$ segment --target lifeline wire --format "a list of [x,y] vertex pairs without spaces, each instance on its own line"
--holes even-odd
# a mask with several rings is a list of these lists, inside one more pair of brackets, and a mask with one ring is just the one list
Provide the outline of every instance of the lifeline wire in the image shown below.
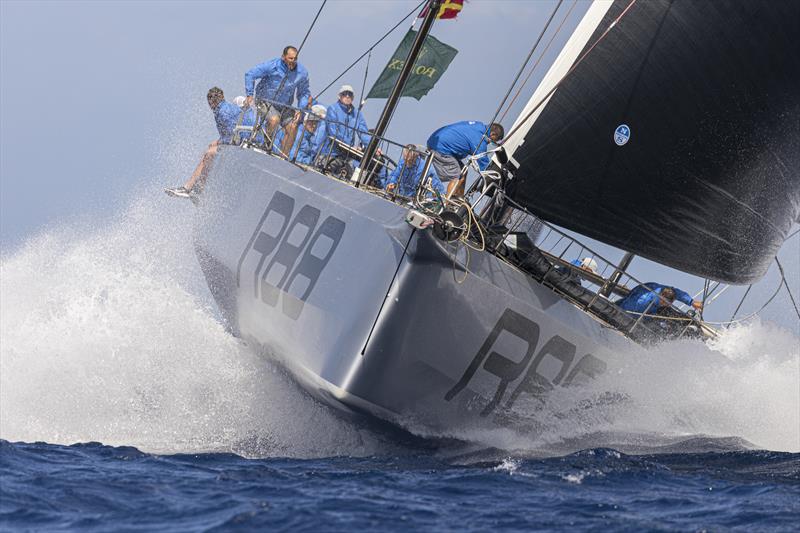
[[372,45],[360,56],[352,63],[323,89],[317,94],[315,98],[321,95],[332,86],[354,66],[369,53],[398,27],[405,22],[408,17],[412,15],[423,6],[422,5],[428,2],[428,0],[422,0],[415,8],[406,15],[386,33]]

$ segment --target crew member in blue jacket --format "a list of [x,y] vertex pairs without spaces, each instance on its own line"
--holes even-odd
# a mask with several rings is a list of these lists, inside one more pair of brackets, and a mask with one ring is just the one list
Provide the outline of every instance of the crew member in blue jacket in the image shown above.
[[[236,105],[225,100],[223,91],[217,87],[212,87],[207,94],[207,102],[213,113],[217,129],[220,137],[211,143],[190,178],[182,187],[168,188],[164,191],[171,196],[189,198],[199,179],[201,187],[204,183],[220,144],[232,144],[234,131],[239,121],[239,117],[243,112],[242,125],[253,127],[255,120],[255,112],[251,109],[243,110]],[[249,133],[240,133],[240,140],[248,138]]]
[[[308,165],[312,165],[317,155],[321,152],[326,139],[325,124],[326,108],[321,105],[314,105],[301,126],[293,146],[287,157],[298,163]],[[282,140],[282,131],[276,138],[276,142]],[[273,146],[273,152],[277,152],[279,147]]]
[[[487,151],[489,142],[498,143],[504,136],[504,128],[498,123],[493,123],[488,127],[484,123],[476,121],[463,121],[444,126],[436,130],[427,140],[427,147],[434,152],[433,164],[442,182],[447,183],[459,177],[463,166],[462,160],[470,156]],[[478,160],[479,168],[485,170],[491,159],[487,156],[483,156]]]
[[622,309],[629,312],[639,314],[656,315],[660,310],[670,307],[676,298],[681,302],[696,309],[702,309],[702,302],[694,300],[689,294],[679,289],[652,282],[636,286],[626,297],[617,301],[616,305]]
[[[425,159],[420,156],[416,148],[412,143],[405,146],[402,154],[402,158],[399,164],[390,175],[387,181],[386,190],[391,192],[394,191],[399,195],[409,197],[414,196],[425,166]],[[443,195],[445,192],[445,188],[432,165],[426,176],[432,179],[431,184],[433,188]]]
[[[259,101],[277,102],[277,105],[269,105],[267,133],[272,139],[279,124],[285,131],[281,150],[286,153],[294,142],[301,113],[285,106],[291,106],[296,96],[298,108],[307,108],[311,106],[312,98],[309,86],[309,75],[305,67],[297,62],[297,49],[292,46],[286,46],[281,57],[271,59],[252,68],[245,73],[245,89],[247,97],[244,107],[250,107],[255,99]],[[259,80],[256,86],[255,80]]]
[[[351,85],[344,85],[339,89],[337,102],[328,107],[326,114],[326,122],[327,136],[335,138],[351,146],[356,146],[357,137],[365,147],[371,138],[368,132],[368,127],[361,111],[353,105],[354,91]],[[334,146],[331,156],[338,157],[339,153]]]

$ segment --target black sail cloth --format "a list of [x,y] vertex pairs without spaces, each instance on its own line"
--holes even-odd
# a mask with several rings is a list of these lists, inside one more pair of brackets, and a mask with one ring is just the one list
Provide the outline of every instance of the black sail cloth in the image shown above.
[[[511,197],[542,218],[585,235],[692,274],[733,283],[750,283],[762,277],[800,212],[800,2],[794,0],[730,0],[698,1],[638,0],[557,89],[513,155],[520,167]],[[583,50],[588,49],[631,2],[615,1]]]

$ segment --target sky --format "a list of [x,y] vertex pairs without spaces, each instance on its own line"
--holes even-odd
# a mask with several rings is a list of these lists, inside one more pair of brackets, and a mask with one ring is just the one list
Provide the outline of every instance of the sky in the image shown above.
[[[299,45],[322,2],[317,1],[203,2],[136,1],[46,2],[0,1],[0,252],[11,254],[34,235],[75,219],[107,220],[135,198],[163,195],[162,188],[183,184],[206,144],[217,136],[204,96],[210,86],[221,86],[229,99],[244,92],[243,75],[250,67],[276,56],[286,44]],[[470,0],[457,20],[436,22],[432,34],[460,51],[438,85],[421,101],[403,97],[386,136],[402,143],[421,143],[439,126],[460,120],[490,120],[555,4],[555,0],[524,1]],[[298,60],[309,69],[312,91],[324,105],[332,103],[338,86],[347,82],[361,94],[366,78],[366,93],[410,25],[410,18],[373,51],[368,66],[365,59],[326,92],[318,94],[349,64],[420,2],[416,1],[328,1]],[[579,0],[505,121],[507,129],[587,7],[587,1]],[[698,280],[638,258],[631,269],[638,278],[673,283],[693,293],[702,286]],[[796,298],[800,300],[800,237],[796,236],[781,251]],[[765,316],[798,332],[797,320],[789,320],[788,297],[777,298],[778,311],[768,311]],[[385,100],[368,100],[364,109],[366,121],[374,126]],[[776,282],[774,268],[763,282],[770,293]],[[616,258],[619,252],[595,243],[600,252]],[[565,0],[556,21],[573,3]]]

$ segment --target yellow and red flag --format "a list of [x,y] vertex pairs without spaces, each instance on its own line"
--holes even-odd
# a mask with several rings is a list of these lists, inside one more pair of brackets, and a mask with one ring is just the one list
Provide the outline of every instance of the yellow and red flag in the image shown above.
[[[436,19],[455,19],[457,16],[463,8],[464,0],[443,0],[436,15]],[[428,11],[428,7],[426,6],[419,15],[419,19],[425,17]]]

